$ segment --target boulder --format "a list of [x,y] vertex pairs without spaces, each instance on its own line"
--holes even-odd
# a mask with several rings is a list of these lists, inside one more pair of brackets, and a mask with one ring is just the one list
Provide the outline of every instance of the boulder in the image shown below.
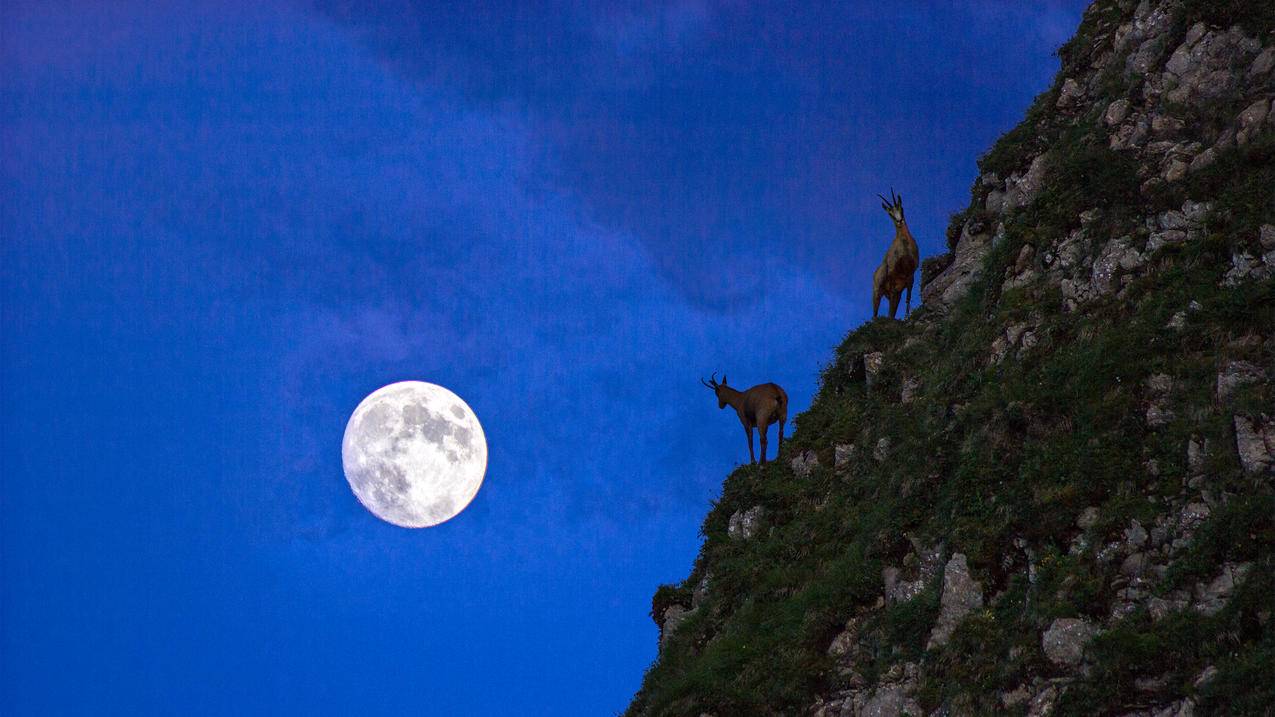
[[746,540],[752,537],[759,527],[765,512],[763,506],[757,505],[745,511],[737,511],[731,515],[728,525],[728,538]]
[[819,466],[819,461],[816,453],[812,450],[805,450],[791,460],[791,467],[795,475],[802,478],[806,478],[810,476],[815,469]]
[[1200,613],[1207,615],[1213,615],[1222,610],[1229,601],[1236,587],[1243,581],[1251,567],[1251,563],[1228,563],[1224,564],[1220,574],[1207,584],[1199,583],[1195,585],[1193,608]]
[[1085,647],[1099,633],[1099,629],[1089,621],[1073,618],[1060,618],[1054,620],[1042,636],[1042,649],[1049,660],[1054,664],[1060,666],[1075,665],[1081,662]]
[[891,441],[889,437],[882,437],[877,442],[873,452],[873,458],[878,462],[882,462],[888,457]]
[[1265,414],[1257,418],[1236,415],[1233,420],[1236,439],[1236,447],[1242,467],[1247,473],[1270,474],[1275,473],[1275,422]]
[[1060,108],[1070,108],[1075,107],[1081,103],[1084,98],[1085,92],[1081,86],[1075,79],[1067,78],[1060,89],[1059,97],[1055,105]]
[[857,448],[852,444],[839,444],[834,447],[834,465],[835,469],[840,470],[844,469],[854,457]]
[[1240,386],[1261,382],[1265,377],[1265,372],[1257,365],[1247,361],[1227,361],[1217,375],[1216,380],[1216,395],[1218,402],[1225,403]]
[[910,696],[905,686],[900,684],[882,686],[875,690],[861,703],[857,705],[858,709],[853,713],[859,717],[924,717],[925,713],[914,698]]
[[674,604],[665,609],[663,621],[660,628],[660,632],[659,645],[661,649],[665,646],[672,633],[676,631],[694,611],[682,605]]
[[951,262],[936,276],[922,287],[922,300],[924,304],[942,310],[954,304],[965,295],[981,274],[984,260],[991,248],[992,236],[982,222],[967,221],[964,226],[955,248]]
[[944,568],[940,613],[927,643],[927,650],[946,645],[955,629],[968,613],[983,606],[983,593],[980,585],[971,578],[966,556],[960,553],[955,553]]
[[1109,126],[1115,126],[1120,124],[1128,116],[1130,108],[1130,103],[1128,99],[1121,98],[1116,100],[1109,104],[1104,114],[1104,122]]
[[884,357],[883,352],[870,352],[864,354],[862,357],[865,382],[868,390],[872,389],[876,382],[880,372]]

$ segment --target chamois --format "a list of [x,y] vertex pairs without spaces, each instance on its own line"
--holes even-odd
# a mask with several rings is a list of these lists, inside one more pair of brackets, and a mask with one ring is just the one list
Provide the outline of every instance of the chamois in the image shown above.
[[885,296],[889,298],[889,314],[891,319],[895,318],[900,296],[906,288],[905,318],[910,311],[910,302],[914,273],[919,264],[919,249],[907,226],[904,214],[902,196],[896,197],[891,187],[891,200],[887,201],[883,196],[878,194],[882,201],[882,207],[889,215],[895,226],[895,236],[873,278],[873,319],[878,315],[881,298]]
[[726,375],[718,384],[714,374],[708,382],[701,378],[701,382],[717,395],[720,410],[729,405],[735,409],[746,433],[750,455],[750,462],[756,463],[753,446],[753,428],[759,429],[762,465],[766,463],[768,425],[778,422],[779,427],[779,443],[775,454],[777,459],[782,448],[784,426],[786,421],[788,397],[781,387],[773,383],[765,383],[754,386],[742,392],[728,386]]

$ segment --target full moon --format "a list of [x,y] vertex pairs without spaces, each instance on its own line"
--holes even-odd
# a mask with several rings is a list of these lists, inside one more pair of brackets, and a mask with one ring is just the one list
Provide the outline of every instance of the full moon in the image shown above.
[[413,528],[435,526],[461,513],[474,498],[482,483],[487,463],[487,444],[478,418],[464,401],[446,388],[421,381],[404,381],[384,386],[366,397],[357,407],[347,423],[341,448],[345,477],[359,501],[374,515],[397,526]]

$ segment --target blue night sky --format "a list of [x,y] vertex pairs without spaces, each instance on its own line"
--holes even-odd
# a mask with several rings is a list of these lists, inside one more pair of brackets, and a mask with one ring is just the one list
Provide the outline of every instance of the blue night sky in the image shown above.
[[[656,628],[647,615],[655,586],[685,577],[699,545],[698,527],[727,472],[747,456],[740,425],[697,381],[715,369],[744,385],[772,380],[788,388],[794,414],[808,405],[819,370],[843,335],[869,317],[870,275],[893,233],[875,193],[900,190],[923,255],[941,252],[948,215],[966,204],[978,154],[1014,123],[1056,70],[1054,51],[1079,23],[1080,0],[746,6],[705,2],[517,4],[363,0],[79,3],[11,0],[0,4],[0,251],[3,445],[0,450],[0,714],[255,714],[610,715],[624,708],[656,652]],[[340,441],[349,412],[372,389],[408,377],[444,384],[466,399],[484,423],[491,452],[486,484],[465,513],[435,529],[404,530],[377,520],[356,502],[340,471]]]

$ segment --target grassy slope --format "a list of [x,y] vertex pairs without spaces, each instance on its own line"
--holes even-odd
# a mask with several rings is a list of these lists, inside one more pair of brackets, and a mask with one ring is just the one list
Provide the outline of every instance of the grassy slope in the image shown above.
[[[1055,616],[1105,616],[1115,569],[1066,552],[1077,514],[1089,504],[1102,508],[1093,543],[1138,517],[1147,523],[1164,510],[1157,496],[1176,495],[1186,470],[1184,445],[1192,434],[1232,446],[1230,414],[1275,404],[1269,386],[1249,387],[1229,410],[1213,405],[1213,380],[1221,360],[1235,358],[1275,366],[1268,344],[1245,342],[1256,327],[1275,328],[1275,286],[1270,282],[1219,288],[1233,248],[1275,213],[1275,136],[1265,136],[1159,196],[1140,196],[1133,161],[1109,150],[1097,123],[1103,102],[1080,119],[1063,121],[1052,114],[1057,84],[981,161],[982,170],[1007,174],[1047,147],[1055,159],[1038,200],[1007,217],[1007,239],[990,255],[984,281],[941,320],[874,321],[849,334],[822,375],[822,387],[797,427],[782,463],[736,469],[703,525],[704,545],[691,575],[680,586],[664,586],[655,596],[653,614],[674,602],[688,603],[692,585],[711,572],[709,597],[675,634],[647,676],[627,714],[671,715],[792,713],[840,686],[825,651],[848,617],[878,600],[883,566],[899,565],[911,546],[904,534],[965,553],[986,595],[1005,594],[964,622],[947,648],[926,653],[923,646],[938,610],[938,584],[913,601],[869,613],[861,633],[873,649],[862,671],[870,682],[891,664],[911,660],[923,664],[922,706],[961,705],[981,711],[997,711],[997,691],[1011,689],[1029,674],[1051,674],[1038,645],[1040,633]],[[1233,603],[1213,618],[1185,612],[1157,623],[1137,612],[1098,638],[1092,675],[1066,692],[1060,714],[1086,714],[1122,705],[1136,676],[1172,672],[1165,695],[1188,693],[1192,676],[1209,663],[1222,673],[1201,695],[1202,707],[1247,712],[1275,702],[1275,622],[1257,622],[1275,586],[1275,493],[1243,476],[1233,451],[1220,450],[1209,459],[1213,485],[1238,495],[1212,518],[1156,591],[1163,593],[1211,575],[1222,560],[1254,560],[1256,568]],[[1136,231],[1137,218],[1180,204],[1185,197],[1216,200],[1206,240],[1162,251],[1126,298],[1097,304],[1081,315],[1063,313],[1057,290],[1043,284],[1001,294],[1005,265],[1024,243],[1045,247],[1068,234],[1081,210],[1103,206],[1104,237]],[[1153,433],[1145,427],[1143,381],[1156,372],[1175,377],[1174,421]],[[989,367],[989,347],[1003,327],[1033,316],[1040,321],[1038,347]],[[769,510],[763,530],[750,541],[731,541],[726,534],[730,514],[761,503]],[[885,351],[888,359],[870,393],[850,369],[864,351]],[[817,451],[821,467],[805,480],[793,476],[786,459],[805,448]],[[1040,580],[1031,587],[1013,539],[1022,537],[1037,550]],[[848,443],[859,448],[848,470],[833,473],[833,445]],[[1191,299],[1203,305],[1181,333],[1164,327]],[[907,406],[897,401],[904,376],[919,380],[920,390]],[[1243,13],[1242,4],[1199,4],[1198,13]],[[1090,39],[1086,27],[1061,51],[1066,75],[1070,54]],[[879,439],[889,439],[888,458],[879,464],[871,455]],[[1111,98],[1129,90],[1113,77],[1107,87]],[[1275,27],[1259,9],[1243,20]],[[1159,477],[1143,468],[1149,458],[1159,463]]]

